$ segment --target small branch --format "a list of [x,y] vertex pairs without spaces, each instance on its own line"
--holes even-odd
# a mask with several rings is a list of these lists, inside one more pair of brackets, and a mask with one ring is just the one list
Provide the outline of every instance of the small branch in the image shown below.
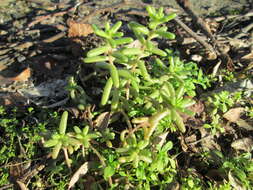
[[178,18],[174,18],[174,21],[180,26],[197,41],[209,51],[215,54],[215,55],[217,54],[212,46],[203,40],[202,39],[201,37],[194,32],[186,25]]
[[194,22],[198,24],[200,29],[202,30],[202,32],[212,40],[215,41],[215,40],[210,30],[205,23],[203,19],[196,14],[190,7],[190,1],[188,0],[176,0],[177,3],[183,8],[185,12],[189,14],[192,18]]
[[233,70],[233,62],[229,55],[225,52],[224,52],[222,47],[218,42],[213,36],[210,30],[207,26],[203,19],[196,14],[190,7],[190,1],[188,0],[176,0],[177,2],[185,11],[187,13],[191,16],[194,22],[196,22],[199,27],[206,36],[211,39],[210,43],[212,44],[214,50],[217,50],[217,53],[220,57],[222,61],[222,62],[226,64],[228,70],[231,71]]
[[67,34],[65,32],[61,32],[49,38],[42,41],[42,42],[47,43],[51,43],[65,36]]

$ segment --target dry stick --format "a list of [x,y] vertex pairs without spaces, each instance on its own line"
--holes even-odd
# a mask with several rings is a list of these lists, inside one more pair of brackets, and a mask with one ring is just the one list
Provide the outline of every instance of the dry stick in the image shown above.
[[242,37],[247,35],[249,31],[253,28],[253,23],[250,24],[245,27],[241,29],[241,33],[238,34],[234,37],[237,39],[241,38]]
[[29,28],[35,25],[36,24],[37,24],[47,19],[58,16],[62,16],[66,14],[70,11],[74,10],[75,7],[73,7],[69,9],[64,11],[59,12],[52,14],[41,16],[37,16],[35,19],[35,20],[28,24],[28,28]]
[[[61,11],[56,13],[43,16],[39,16],[35,18],[36,19],[29,24],[28,23],[28,28],[29,28],[47,19],[58,16],[62,16],[68,13],[69,12],[73,11],[78,7],[76,6],[73,7],[68,9],[69,10]],[[83,18],[83,22],[87,22],[90,18],[96,15],[106,11],[114,12],[114,9],[120,8],[130,3],[123,1],[122,2],[117,4],[113,6],[108,7],[99,9],[95,11],[94,11],[88,15]],[[65,36],[66,34],[65,32],[61,32],[49,38],[42,41],[42,42],[47,43],[51,43]],[[90,3],[86,3],[85,5],[91,4],[93,2],[88,2]],[[36,44],[37,43],[33,43],[32,45]],[[80,5],[79,3],[78,6]]]
[[[62,16],[68,13],[68,12],[75,11],[77,7],[81,5],[83,3],[79,3],[73,7],[70,8],[64,11],[62,11],[55,13],[43,16],[40,16],[36,17],[34,21],[29,24],[28,23],[28,28],[29,28],[47,19],[58,16]],[[49,38],[42,41],[42,42],[47,43],[51,43],[65,36],[67,34],[64,32],[60,32],[62,33],[59,33]],[[88,5],[92,3],[93,2],[89,2],[84,5]],[[34,42],[33,44],[35,44]]]
[[51,43],[65,36],[67,34],[65,32],[61,32],[49,38],[42,41],[42,42],[47,43]]
[[44,156],[44,160],[40,161],[42,162],[37,164],[32,168],[33,169],[24,174],[24,176],[20,177],[18,180],[22,182],[25,182],[29,180],[36,175],[45,168],[46,162],[51,156],[51,154],[47,154],[49,155]]
[[194,32],[185,24],[178,18],[174,18],[174,21],[180,26],[189,34],[195,39],[208,50],[213,53],[216,54],[216,53],[213,47],[209,44],[203,40],[202,39],[201,37]]
[[[28,28],[29,28],[47,19],[51,19],[53,17],[62,16],[70,12],[75,11],[77,7],[81,5],[83,3],[77,3],[74,7],[68,8],[67,9],[67,10],[62,11],[46,15],[42,16],[39,16],[35,17],[35,20],[28,24]],[[91,2],[87,3],[84,5],[88,5],[93,3]]]
[[225,52],[224,53],[223,48],[219,47],[219,43],[217,41],[213,36],[210,30],[205,23],[202,18],[197,15],[190,7],[190,1],[188,0],[176,0],[179,5],[183,8],[185,12],[189,14],[197,24],[202,31],[207,37],[211,39],[210,43],[215,47],[214,50],[217,46],[217,53],[220,57],[222,59],[223,63],[226,63],[228,70],[232,71],[233,69],[233,62],[229,55]]
[[218,22],[220,22],[224,20],[233,19],[235,18],[237,20],[243,20],[244,18],[248,18],[253,16],[253,10],[250,10],[250,11],[246,13],[243,15],[230,15],[222,16],[214,17],[213,19]]
[[189,14],[193,19],[193,21],[197,23],[200,27],[200,28],[206,36],[208,36],[211,40],[215,41],[215,40],[210,30],[206,25],[202,18],[197,15],[190,7],[190,3],[189,0],[176,0],[179,5],[183,8],[185,12]]
[[[45,156],[41,163],[35,165],[32,169],[32,170],[29,171],[25,173],[22,177],[18,178],[18,181],[20,181],[24,183],[29,180],[35,176],[41,171],[45,168],[46,161],[51,157],[51,154],[49,154]],[[5,185],[1,187],[0,186],[0,190],[3,190],[11,188],[15,185],[13,184],[8,184],[6,185]],[[19,164],[21,164],[20,162]]]
[[215,39],[212,34],[210,30],[206,25],[202,18],[197,15],[190,7],[190,3],[189,0],[176,0],[176,2],[180,5],[178,6],[182,7],[185,12],[190,15],[194,22],[197,23],[197,24],[202,31],[206,36],[212,40],[212,41],[215,48],[217,44]]

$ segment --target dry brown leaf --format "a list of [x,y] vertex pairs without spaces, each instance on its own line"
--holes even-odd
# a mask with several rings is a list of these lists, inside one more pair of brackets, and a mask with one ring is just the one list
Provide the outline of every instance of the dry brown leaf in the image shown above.
[[253,51],[248,54],[242,57],[241,59],[246,60],[248,60],[253,59]]
[[80,23],[76,22],[72,20],[69,20],[68,23],[69,28],[68,33],[68,37],[84,37],[94,32],[93,31],[93,30],[90,24]]
[[95,126],[100,130],[107,128],[108,124],[109,124],[110,116],[111,116],[110,112],[104,112],[100,114],[93,123],[94,125]]
[[154,138],[153,143],[154,145],[158,145],[162,147],[165,142],[166,142],[166,138],[169,132],[165,132],[163,133],[158,136]]
[[10,78],[6,78],[2,76],[0,76],[0,86],[3,85],[7,85],[12,83],[13,82]]
[[235,149],[236,150],[243,150],[249,152],[252,150],[253,146],[253,142],[251,138],[244,138],[236,140],[231,144],[231,147]]
[[253,140],[250,138],[244,138],[236,140],[231,144],[231,147],[237,150],[240,150],[251,151],[253,147]]
[[249,123],[242,119],[238,119],[240,120],[236,121],[236,124],[240,127],[250,131],[253,130],[253,125]]
[[216,53],[212,51],[206,51],[206,59],[209,60],[215,60],[217,57]]
[[245,110],[244,109],[243,107],[236,107],[238,108],[233,108],[226,112],[223,116],[224,118],[231,122],[235,122],[234,123],[238,121],[240,118],[241,113]]
[[[193,112],[197,115],[199,115],[203,112],[205,107],[204,106],[203,102],[201,101],[197,101],[196,103],[191,106],[187,107],[187,109]],[[181,117],[182,117],[184,122],[185,122],[189,119],[193,119],[194,121],[194,117],[188,115],[183,113],[180,113]]]
[[30,79],[31,73],[31,69],[30,68],[26,68],[25,70],[20,73],[20,74],[15,77],[9,78],[13,81],[27,81],[28,79],[29,77]]
[[71,189],[80,178],[81,176],[85,175],[88,171],[88,162],[85,162],[85,163],[81,165],[81,166],[74,174],[71,178],[71,181],[70,179],[68,190]]
[[[217,143],[215,138],[214,135],[210,135],[206,128],[199,128],[199,130],[201,134],[201,140],[197,140],[201,143],[201,147],[202,151],[206,151],[215,150],[221,151],[221,148],[219,144]],[[217,138],[219,138],[219,134],[215,134],[217,135]]]
[[16,182],[19,186],[21,190],[29,190],[24,183],[20,181],[16,181]]

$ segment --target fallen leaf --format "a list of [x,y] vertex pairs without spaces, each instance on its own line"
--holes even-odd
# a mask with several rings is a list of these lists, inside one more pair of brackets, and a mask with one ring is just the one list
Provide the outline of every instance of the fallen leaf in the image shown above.
[[200,62],[203,58],[203,56],[196,54],[192,55],[191,56],[191,60],[196,62]]
[[25,70],[20,73],[20,74],[15,77],[9,78],[13,81],[27,81],[28,79],[29,77],[30,79],[31,73],[31,69],[30,68],[26,68]]
[[16,182],[19,186],[21,190],[29,190],[24,183],[20,181],[16,181]]
[[69,28],[68,33],[68,37],[84,37],[94,32],[93,31],[93,30],[90,24],[80,23],[76,22],[72,20],[68,20],[68,24]]
[[158,145],[162,147],[163,145],[166,141],[167,136],[169,132],[165,132],[159,135],[160,136],[155,137],[152,143],[155,145]]
[[[207,151],[216,150],[221,151],[221,148],[219,144],[217,143],[214,135],[210,135],[208,131],[206,130],[208,129],[203,128],[199,128],[199,129],[201,135],[201,139],[199,141],[201,144],[201,151]],[[217,138],[219,138],[219,134],[216,134]]]
[[223,116],[223,117],[229,121],[234,123],[240,119],[240,117],[241,113],[245,110],[244,109],[243,107],[236,107],[238,108],[233,108],[226,112]]
[[253,146],[253,142],[251,138],[244,138],[236,140],[231,144],[231,147],[235,149],[236,150],[243,150],[249,152],[252,150]]
[[81,177],[87,173],[88,171],[88,162],[85,162],[85,163],[81,165],[81,166],[74,174],[71,178],[71,181],[70,179],[68,190],[72,188],[80,178]]
[[244,120],[242,119],[238,119],[240,120],[236,121],[236,124],[240,127],[250,131],[253,130],[253,125],[251,124],[250,124]]
[[[196,103],[191,106],[187,107],[187,109],[195,113],[195,115],[199,115],[203,112],[205,107],[202,101],[197,101]],[[196,118],[188,115],[189,114],[180,113],[180,115],[183,119],[184,122],[188,121],[188,119],[192,119]]]
[[211,51],[207,50],[209,51],[206,51],[206,59],[209,60],[215,60],[217,58],[217,54],[215,52]]
[[246,60],[248,60],[253,59],[253,51],[248,54],[242,57],[241,59]]
[[95,127],[96,127],[100,130],[105,130],[103,129],[107,128],[108,124],[109,124],[110,116],[111,116],[110,112],[104,112],[100,114],[93,123]]
[[177,181],[175,182],[170,183],[167,187],[167,189],[174,190],[179,190],[180,189],[180,185]]

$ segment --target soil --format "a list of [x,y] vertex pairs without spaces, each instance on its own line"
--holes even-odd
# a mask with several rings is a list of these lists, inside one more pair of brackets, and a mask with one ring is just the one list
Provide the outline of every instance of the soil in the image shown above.
[[[86,5],[85,1],[78,2],[69,0],[50,1],[34,0],[2,0],[0,7],[0,83],[3,88],[1,91],[1,104],[12,104],[11,100],[6,101],[6,92],[17,92],[18,89],[30,88],[34,88],[42,83],[46,86],[56,80],[61,80],[66,83],[66,76],[73,75],[82,62],[81,59],[85,52],[92,47],[95,47],[99,40],[92,35],[86,36],[90,33],[87,28],[91,24],[97,24],[102,26],[105,20],[110,20],[113,22],[120,18],[126,21],[138,18],[133,16],[125,15],[121,14],[113,16],[110,12],[95,15],[85,20],[85,15],[89,15],[94,8],[99,9],[112,6],[121,1],[117,0],[93,1],[90,5]],[[190,7],[199,15],[203,17],[213,16],[232,15],[246,12],[252,8],[252,1],[248,0],[233,1],[229,0],[220,1],[218,0],[204,0],[202,1],[192,0]],[[153,3],[156,7],[161,5],[172,8],[169,10],[176,11],[179,15],[186,16],[182,9],[174,0],[160,0],[148,1],[148,0],[143,3]],[[84,33],[75,34],[75,29],[73,25],[82,22],[88,23],[88,25],[83,25]],[[27,76],[23,73],[23,77],[15,78],[21,74],[29,67],[29,76]],[[129,8],[135,9],[138,8],[138,1],[136,1],[136,6],[134,2]],[[178,34],[178,39],[182,41],[184,37],[180,35],[180,29],[176,29]],[[74,33],[71,37],[71,27],[74,28]],[[193,54],[198,54],[199,49],[195,49]],[[238,26],[235,22],[235,31],[238,30]],[[181,49],[183,57],[186,52]],[[49,101],[45,99],[44,104]],[[122,10],[128,8],[121,7]],[[188,46],[180,47],[184,49]],[[174,46],[179,46],[175,43]],[[43,90],[48,90],[47,87]],[[49,97],[55,99],[56,97]]]

